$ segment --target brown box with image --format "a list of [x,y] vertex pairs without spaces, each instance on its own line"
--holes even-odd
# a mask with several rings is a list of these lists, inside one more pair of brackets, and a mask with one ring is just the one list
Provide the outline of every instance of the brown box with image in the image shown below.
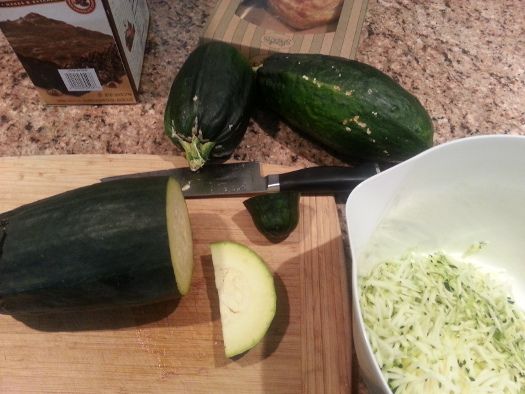
[[129,104],[136,103],[149,22],[149,12],[146,0],[18,0],[14,1],[0,0],[0,27],[39,93],[44,102],[48,104],[66,105],[75,104]]
[[275,52],[290,53],[316,53],[351,58],[355,57],[361,29],[366,14],[367,0],[219,0],[201,37],[202,42],[214,40],[228,43],[234,46],[255,66],[261,63],[266,57]]

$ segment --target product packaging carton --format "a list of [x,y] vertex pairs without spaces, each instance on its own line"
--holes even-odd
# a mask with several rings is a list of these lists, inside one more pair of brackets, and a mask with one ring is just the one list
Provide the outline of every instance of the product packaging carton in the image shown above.
[[12,1],[0,0],[0,28],[10,44],[45,103],[61,105],[76,104],[130,104],[138,102],[137,92],[139,85],[149,22],[149,12],[146,0],[22,0]]
[[294,53],[317,53],[350,58],[355,57],[361,29],[366,14],[367,0],[218,0],[215,8],[201,37],[202,42],[213,40],[226,42],[234,46],[255,66],[259,64],[270,54],[275,52]]

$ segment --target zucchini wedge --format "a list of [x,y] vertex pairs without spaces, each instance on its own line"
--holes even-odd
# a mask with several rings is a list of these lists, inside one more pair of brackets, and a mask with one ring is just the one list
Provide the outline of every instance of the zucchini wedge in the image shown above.
[[254,251],[239,243],[225,241],[211,244],[211,248],[215,277],[215,282],[219,297],[222,331],[226,357],[230,358],[244,353],[258,344],[267,332],[276,312],[276,292],[272,274],[263,260]]

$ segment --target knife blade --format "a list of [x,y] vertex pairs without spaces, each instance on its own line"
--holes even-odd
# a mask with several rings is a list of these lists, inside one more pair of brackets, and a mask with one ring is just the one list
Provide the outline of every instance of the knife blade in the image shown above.
[[157,171],[144,172],[101,178],[102,183],[122,179],[156,176],[172,176],[177,179],[181,186],[184,196],[188,198],[253,195],[285,191],[293,191],[305,193],[311,193],[326,194],[342,192],[349,192],[362,181],[380,172],[378,165],[374,163],[366,163],[356,167],[328,166],[310,167],[279,174],[262,175],[259,162],[241,162],[237,163],[216,164],[205,167],[196,172],[186,168],[176,168]]

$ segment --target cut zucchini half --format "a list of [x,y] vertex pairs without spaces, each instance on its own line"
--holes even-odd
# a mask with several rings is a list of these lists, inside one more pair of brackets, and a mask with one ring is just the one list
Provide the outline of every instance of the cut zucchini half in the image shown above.
[[230,358],[243,353],[257,345],[266,334],[276,312],[276,293],[273,277],[265,262],[254,251],[239,243],[225,241],[211,244],[212,257],[215,275],[215,282],[219,298],[222,330],[226,357]]
[[0,214],[0,313],[20,314],[53,311],[71,311],[122,306],[142,305],[180,297],[189,291],[193,267],[193,249],[190,224],[186,204],[179,185],[175,179],[164,177],[144,177],[103,182],[72,190]]

